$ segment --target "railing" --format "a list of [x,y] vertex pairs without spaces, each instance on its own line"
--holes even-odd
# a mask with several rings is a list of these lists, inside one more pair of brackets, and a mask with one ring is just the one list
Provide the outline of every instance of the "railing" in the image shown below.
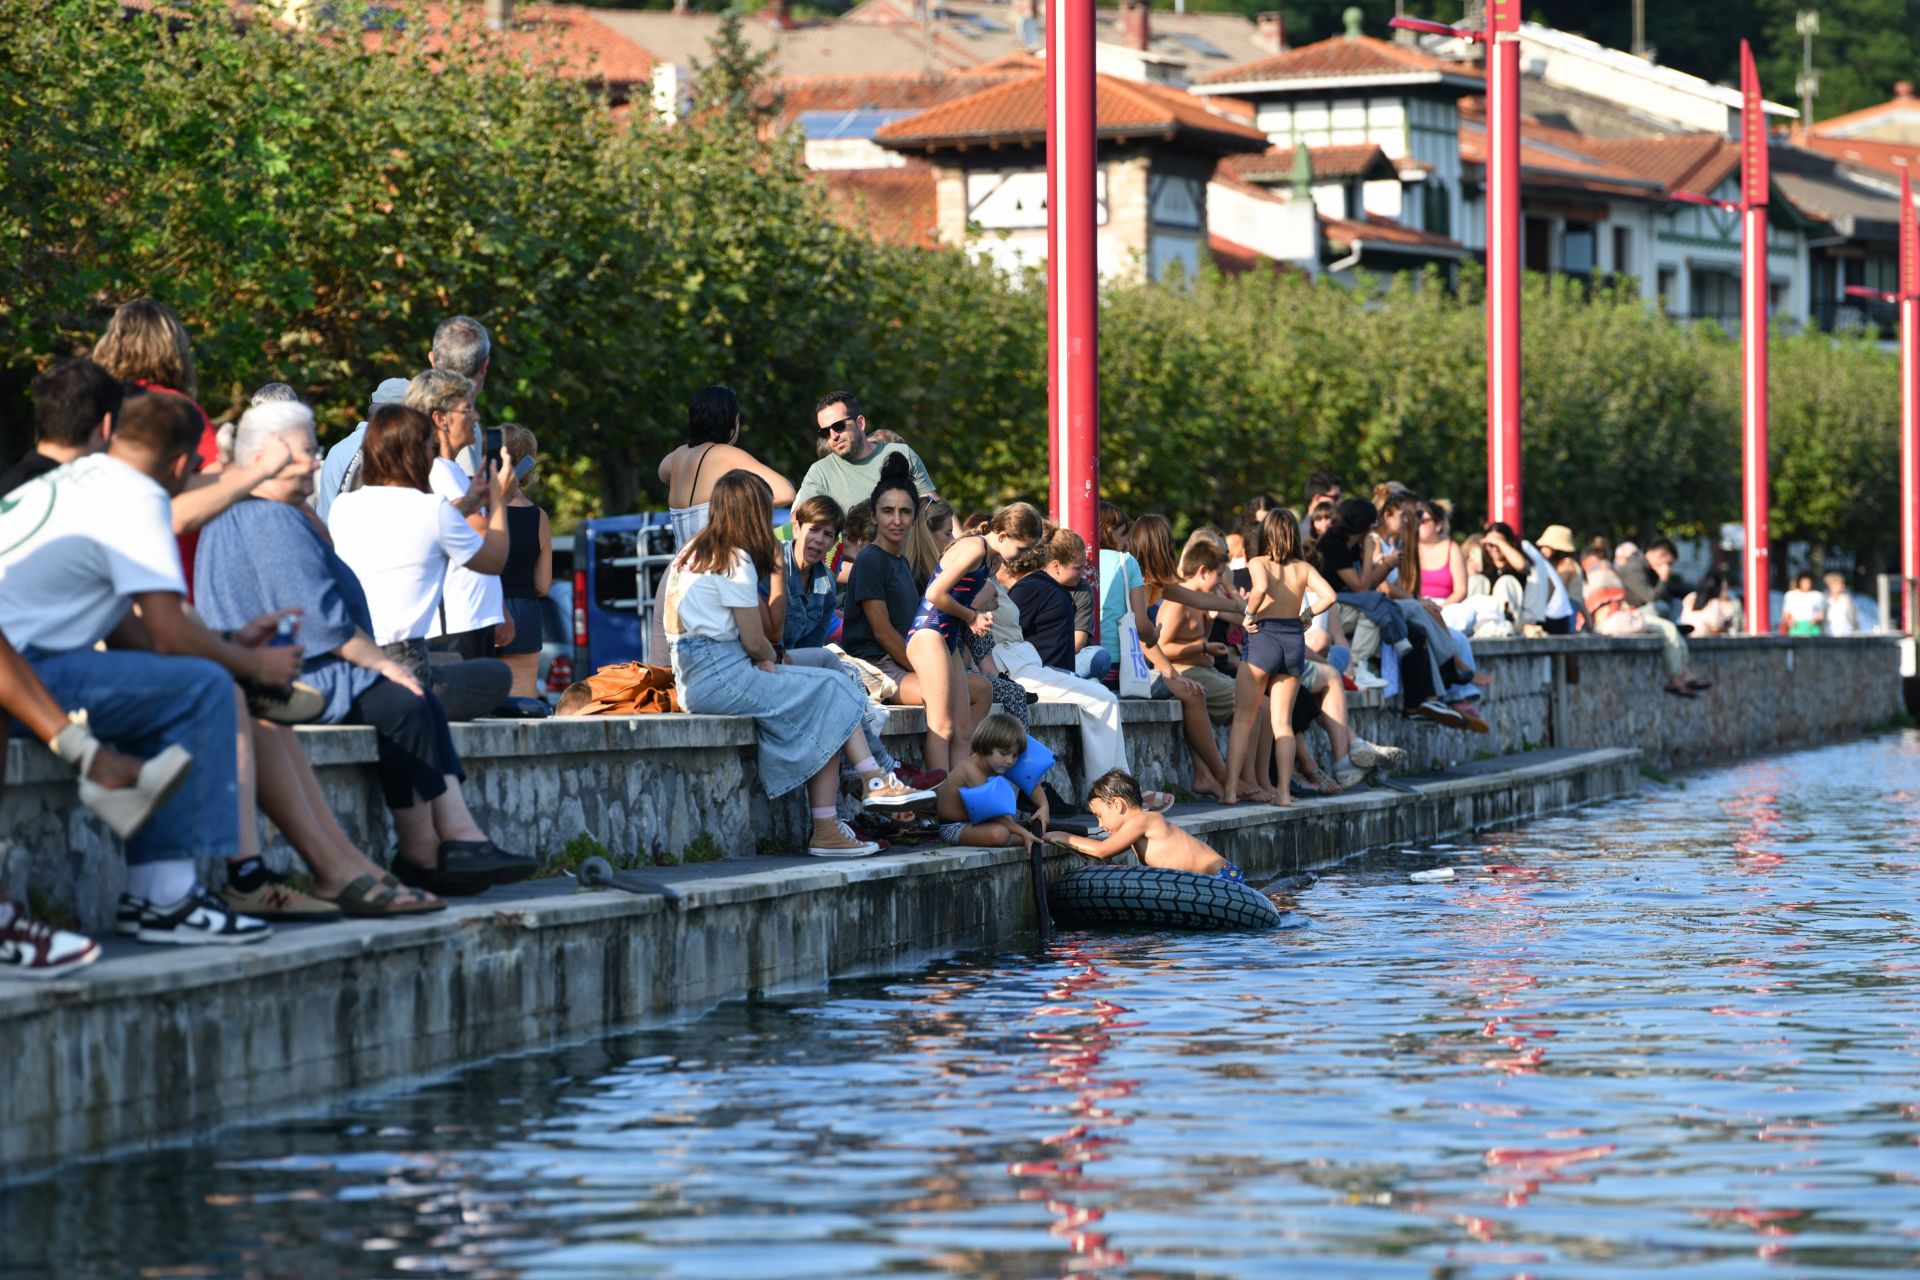
[[1884,341],[1897,337],[1898,319],[1896,305],[1857,299],[1825,299],[1815,301],[1811,307],[1811,323],[1821,331],[1849,334],[1871,333]]

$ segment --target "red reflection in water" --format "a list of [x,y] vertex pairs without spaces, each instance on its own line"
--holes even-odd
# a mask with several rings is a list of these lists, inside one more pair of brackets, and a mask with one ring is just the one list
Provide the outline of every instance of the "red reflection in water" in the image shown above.
[[1103,1079],[1096,1074],[1113,1041],[1112,1033],[1145,1024],[1124,1019],[1131,1010],[1094,993],[1110,981],[1081,945],[1065,943],[1054,952],[1070,970],[1045,996],[1049,1002],[1033,1011],[1033,1017],[1085,1019],[1058,1030],[1029,1030],[1028,1039],[1046,1048],[1045,1066],[1022,1091],[1063,1090],[1072,1096],[1065,1105],[1042,1105],[1041,1110],[1064,1112],[1077,1122],[1042,1141],[1058,1152],[1054,1159],[1015,1162],[1007,1167],[1009,1176],[1029,1183],[1018,1192],[1021,1200],[1043,1200],[1053,1219],[1048,1234],[1067,1240],[1070,1251],[1062,1274],[1085,1275],[1128,1264],[1127,1254],[1111,1244],[1106,1233],[1093,1229],[1103,1218],[1103,1210],[1078,1203],[1074,1195],[1103,1188],[1083,1172],[1087,1165],[1106,1159],[1102,1149],[1120,1140],[1102,1132],[1095,1125],[1123,1126],[1131,1122],[1101,1104],[1132,1095],[1139,1081]]

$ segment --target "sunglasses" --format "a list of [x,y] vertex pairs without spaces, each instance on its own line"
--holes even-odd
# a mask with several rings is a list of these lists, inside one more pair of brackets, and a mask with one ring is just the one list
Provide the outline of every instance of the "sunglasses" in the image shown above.
[[857,424],[857,417],[849,416],[833,423],[817,428],[818,437],[824,440],[837,433],[844,432],[851,432]]

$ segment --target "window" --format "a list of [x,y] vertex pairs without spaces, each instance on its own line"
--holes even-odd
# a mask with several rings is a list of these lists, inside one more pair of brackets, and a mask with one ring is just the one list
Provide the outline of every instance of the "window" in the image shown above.
[[1663,312],[1672,313],[1674,306],[1674,294],[1677,277],[1676,269],[1669,267],[1660,267],[1657,272],[1657,295]]
[[1451,205],[1448,188],[1441,181],[1429,180],[1425,185],[1423,193],[1423,227],[1426,231],[1443,236],[1451,236]]
[[1527,217],[1524,221],[1523,254],[1524,269],[1543,272],[1551,269],[1551,247],[1552,219],[1537,217]]
[[1616,227],[1612,229],[1613,273],[1621,275],[1636,275],[1632,252],[1632,240],[1631,229],[1626,227]]
[[1590,276],[1595,266],[1596,236],[1594,225],[1589,222],[1569,220],[1565,224],[1562,241],[1561,269],[1570,275]]

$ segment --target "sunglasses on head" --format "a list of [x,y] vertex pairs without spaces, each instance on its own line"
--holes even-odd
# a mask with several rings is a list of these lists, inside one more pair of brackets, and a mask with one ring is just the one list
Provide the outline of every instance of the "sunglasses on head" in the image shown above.
[[832,435],[843,431],[851,432],[857,424],[857,417],[849,416],[833,423],[817,427],[818,437],[824,441]]

